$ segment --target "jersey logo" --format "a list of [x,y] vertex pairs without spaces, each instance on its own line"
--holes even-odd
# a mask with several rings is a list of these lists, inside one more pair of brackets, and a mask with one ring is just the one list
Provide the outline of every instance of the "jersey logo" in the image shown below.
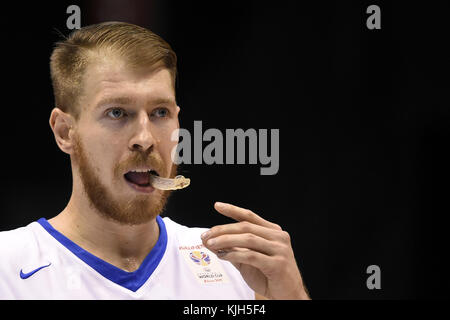
[[27,273],[23,273],[22,268],[20,271],[20,278],[22,279],[26,279],[30,277],[40,270],[44,268],[48,267],[52,264],[50,263],[47,265],[45,265],[31,271],[32,272]]
[[209,265],[211,260],[210,259],[209,255],[203,252],[199,251],[192,251],[191,253],[190,251],[190,256],[191,260],[195,262],[197,264],[202,266],[206,266]]
[[228,283],[229,281],[228,277],[226,273],[219,260],[220,259],[216,259],[212,252],[205,248],[202,243],[197,245],[189,245],[179,246],[179,253],[183,256],[192,272],[194,276],[200,284],[212,284],[214,283],[219,284]]

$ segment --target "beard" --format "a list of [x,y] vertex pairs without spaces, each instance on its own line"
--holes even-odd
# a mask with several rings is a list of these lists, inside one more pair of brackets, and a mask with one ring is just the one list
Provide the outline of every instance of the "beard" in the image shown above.
[[[139,194],[130,197],[125,195],[121,198],[113,195],[111,191],[100,179],[96,173],[95,169],[91,164],[82,145],[79,136],[74,136],[74,159],[78,165],[79,173],[83,187],[91,208],[95,209],[103,217],[123,225],[137,225],[146,223],[156,218],[164,209],[171,192],[168,190],[161,190],[155,189],[150,195],[146,194]],[[163,161],[159,154],[153,151],[151,153],[147,152],[134,151],[132,155],[126,160],[118,164],[114,168],[114,178],[112,186],[118,185],[125,182],[123,175],[125,170],[141,166],[149,166],[157,171],[162,177],[166,170]],[[174,178],[177,173],[177,165],[173,163],[169,177]]]

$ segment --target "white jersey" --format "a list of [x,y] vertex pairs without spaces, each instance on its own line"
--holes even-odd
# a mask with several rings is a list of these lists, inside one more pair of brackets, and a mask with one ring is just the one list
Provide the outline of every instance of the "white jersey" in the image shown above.
[[156,244],[137,270],[133,272],[127,272],[112,265],[86,251],[52,227],[46,219],[42,218],[24,227],[9,231],[0,232],[0,299],[219,299],[255,299],[254,291],[249,288],[239,272],[231,263],[218,259],[216,255],[203,246],[199,235],[207,229],[185,227],[166,217],[162,218],[158,216],[157,220],[160,230],[160,235]]

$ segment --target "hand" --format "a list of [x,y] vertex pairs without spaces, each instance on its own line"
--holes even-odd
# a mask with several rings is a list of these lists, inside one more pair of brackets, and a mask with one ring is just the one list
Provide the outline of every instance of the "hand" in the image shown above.
[[225,203],[215,202],[215,208],[218,212],[240,222],[213,227],[202,235],[203,244],[210,250],[217,254],[219,258],[231,262],[240,272],[247,284],[258,294],[271,299],[310,299],[303,284],[302,278],[294,257],[289,234],[279,226],[266,220],[249,210]]

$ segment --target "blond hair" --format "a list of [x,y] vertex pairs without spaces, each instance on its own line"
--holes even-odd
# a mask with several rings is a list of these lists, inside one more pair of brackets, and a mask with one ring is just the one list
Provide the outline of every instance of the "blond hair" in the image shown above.
[[82,79],[93,53],[99,53],[105,50],[122,58],[129,67],[134,69],[155,66],[161,64],[170,71],[174,88],[177,71],[176,67],[177,59],[176,55],[168,43],[150,30],[132,24],[121,22],[107,22],[84,27],[71,33],[64,41],[57,42],[50,58],[50,71],[55,100],[55,106],[71,114],[78,120],[81,110],[78,106],[79,99],[82,94],[83,86]]

